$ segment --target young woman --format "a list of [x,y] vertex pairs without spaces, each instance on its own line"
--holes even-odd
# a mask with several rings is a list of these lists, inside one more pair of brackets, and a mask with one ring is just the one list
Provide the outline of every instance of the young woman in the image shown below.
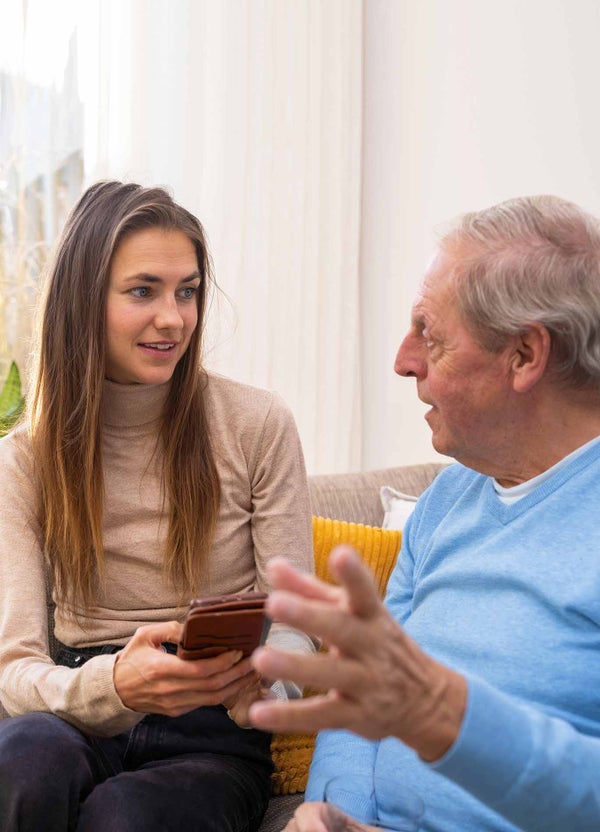
[[[271,766],[268,735],[248,728],[247,711],[251,702],[265,694],[264,685],[240,653],[231,651],[209,659],[183,662],[174,653],[191,596],[268,589],[265,567],[271,555],[282,554],[306,571],[312,569],[310,512],[302,453],[292,416],[277,396],[206,372],[201,368],[201,339],[212,274],[202,225],[163,190],[105,181],[89,188],[74,209],[60,241],[45,293],[37,363],[27,422],[0,443],[0,699],[13,718],[0,721],[0,826],[4,832],[89,832],[198,829],[221,832],[257,829],[267,804]],[[312,652],[312,642],[301,633],[274,625],[269,640],[301,652]],[[60,646],[54,660],[50,656],[45,587],[49,579],[56,604],[54,635]],[[286,696],[285,686],[276,682],[268,695]]]

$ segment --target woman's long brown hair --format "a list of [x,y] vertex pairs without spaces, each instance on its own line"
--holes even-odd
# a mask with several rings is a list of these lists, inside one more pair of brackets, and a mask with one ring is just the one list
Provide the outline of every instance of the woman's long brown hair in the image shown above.
[[201,282],[198,294],[198,322],[185,353],[175,368],[164,409],[159,440],[163,461],[163,495],[169,506],[169,524],[164,560],[165,571],[182,595],[195,591],[202,565],[206,563],[219,508],[220,486],[211,444],[203,393],[207,377],[201,366],[201,345],[208,290],[212,280],[211,265],[203,229],[197,218],[175,203],[165,190],[112,181],[96,183],[85,192],[69,216],[49,271],[44,299],[29,413],[29,425],[36,478],[39,486],[40,514],[45,549],[56,597],[68,606],[88,607],[94,602],[103,571],[103,530],[104,484],[102,456],[102,423],[106,344],[106,299],[112,258],[124,235],[151,227],[182,230],[195,245]]

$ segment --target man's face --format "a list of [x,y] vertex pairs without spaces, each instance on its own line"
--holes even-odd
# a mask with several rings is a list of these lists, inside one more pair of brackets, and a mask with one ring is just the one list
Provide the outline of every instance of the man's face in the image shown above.
[[395,372],[403,376],[415,376],[419,398],[431,406],[425,417],[432,431],[432,443],[436,450],[484,473],[496,475],[499,463],[505,462],[516,427],[515,394],[512,387],[510,363],[513,353],[510,346],[499,352],[490,352],[481,347],[460,318],[450,274],[454,262],[445,254],[437,252],[426,272],[420,293],[413,308],[411,328],[399,348],[395,363]]

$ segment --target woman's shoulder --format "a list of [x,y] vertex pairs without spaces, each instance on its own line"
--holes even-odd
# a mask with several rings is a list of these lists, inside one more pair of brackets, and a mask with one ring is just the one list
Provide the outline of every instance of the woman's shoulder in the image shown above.
[[27,477],[31,477],[32,463],[32,456],[31,445],[28,430],[26,424],[21,424],[4,436],[0,438],[0,468],[4,475],[12,473],[23,472]]
[[287,406],[279,395],[274,391],[250,385],[210,371],[207,375],[206,390],[206,399],[209,406],[219,410],[225,409],[231,417],[236,413],[244,414],[251,419],[256,419],[261,414],[265,415],[271,411],[288,411]]
[[279,437],[296,437],[297,431],[292,413],[281,397],[275,392],[236,381],[211,372],[207,377],[205,396],[208,420],[217,446],[243,447],[247,456],[253,456],[257,447],[273,442]]

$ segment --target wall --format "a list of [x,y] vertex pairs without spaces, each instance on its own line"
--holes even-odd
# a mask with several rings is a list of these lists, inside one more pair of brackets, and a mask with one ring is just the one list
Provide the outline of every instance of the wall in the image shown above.
[[592,0],[422,0],[366,0],[364,11],[363,212],[361,265],[363,330],[363,469],[439,458],[430,447],[428,430],[411,381],[394,376],[392,368],[395,352],[408,323],[410,303],[434,243],[434,230],[458,214],[522,194],[553,193],[573,200],[600,216],[600,122],[597,94],[600,60],[597,40],[600,29],[600,4]]

